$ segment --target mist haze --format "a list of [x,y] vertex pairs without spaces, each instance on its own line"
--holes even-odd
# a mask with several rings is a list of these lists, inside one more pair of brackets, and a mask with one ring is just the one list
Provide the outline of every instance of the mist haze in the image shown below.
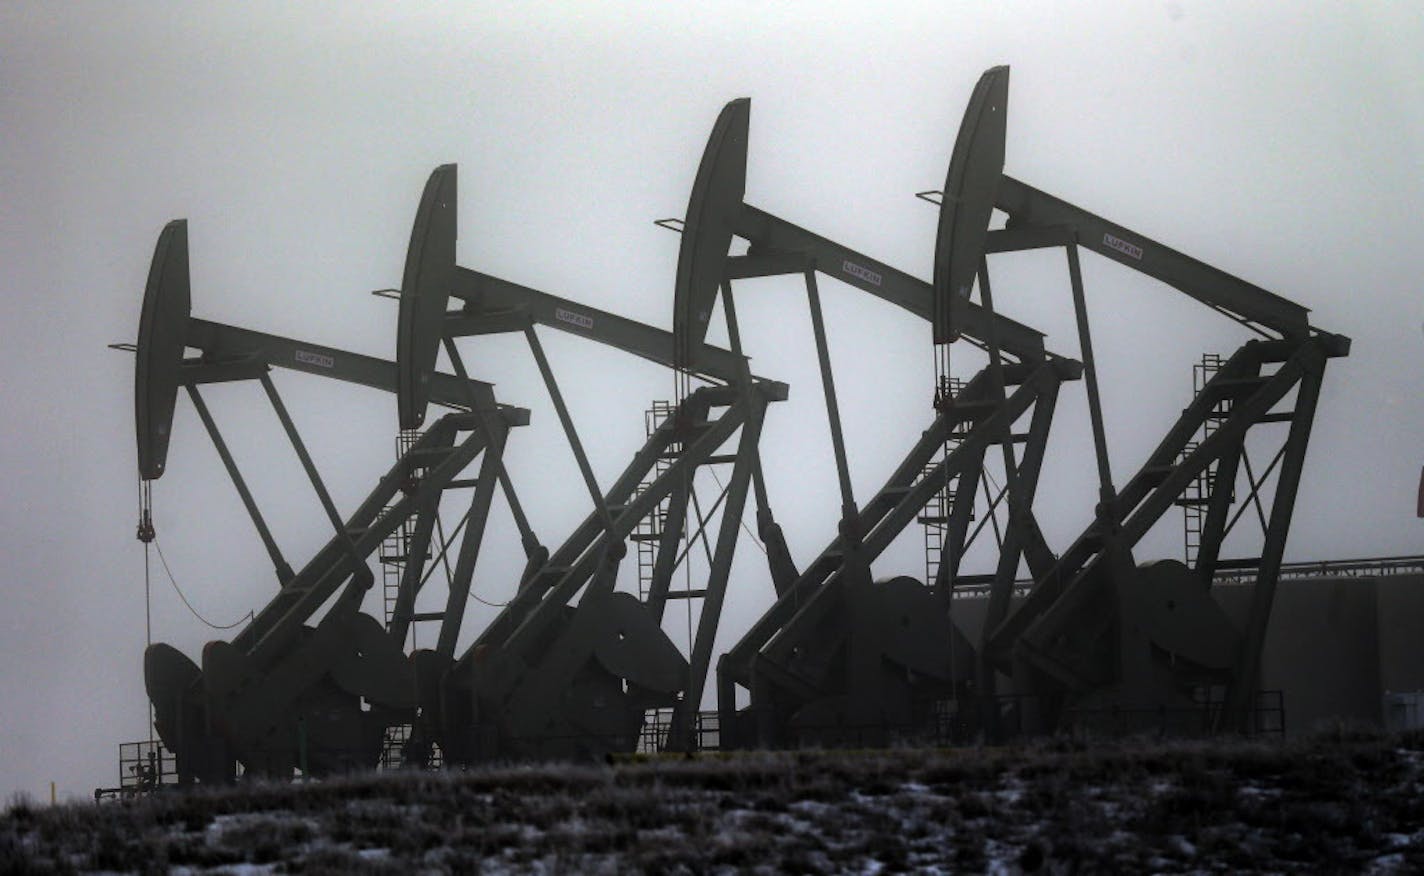
[[[6,3],[0,6],[0,282],[3,287],[3,607],[0,624],[0,792],[81,797],[116,780],[116,743],[146,738],[144,548],[138,543],[132,357],[105,346],[134,340],[153,245],[166,221],[188,219],[194,316],[393,360],[396,305],[369,292],[399,285],[412,218],[425,177],[439,163],[459,163],[459,264],[670,330],[678,239],[651,220],[682,215],[708,131],[726,100],[752,98],[747,202],[922,278],[930,277],[937,212],[912,193],[941,186],[964,104],[985,67],[1011,64],[1006,173],[1312,309],[1311,325],[1354,338],[1351,356],[1328,365],[1286,561],[1420,554],[1424,541],[1413,507],[1424,450],[1424,299],[1416,214],[1424,188],[1424,14],[1409,6],[993,5],[720,4],[701,13],[660,5],[404,6]],[[1114,474],[1124,483],[1191,398],[1191,367],[1203,351],[1230,353],[1250,334],[1178,292],[1089,254],[1083,267]],[[832,539],[841,508],[804,289],[797,276],[737,283],[738,317],[754,373],[790,383],[790,400],[770,405],[760,445],[772,503],[798,565]],[[856,497],[869,498],[932,418],[933,362],[927,323],[825,277],[820,282]],[[196,609],[220,625],[260,609],[277,589],[269,560],[189,401],[180,396],[166,475],[154,484],[155,527],[170,569]],[[504,459],[540,539],[557,547],[591,506],[527,346],[515,336],[464,339],[459,348],[473,376],[495,383],[499,400],[531,409],[531,425],[512,431]],[[673,395],[671,372],[559,332],[539,331],[599,481],[605,488],[641,444],[648,401]],[[349,512],[394,460],[394,396],[278,370],[272,374],[340,510]],[[329,525],[259,387],[233,383],[203,391],[288,561],[298,568],[329,537]],[[1062,551],[1090,520],[1098,488],[1082,382],[1063,387],[1036,508],[1050,547]],[[991,258],[996,308],[1046,333],[1050,351],[1079,357],[1064,258],[1057,250]],[[771,602],[770,576],[752,538],[739,543],[716,653],[724,651]],[[472,592],[492,604],[512,596],[524,558],[504,501],[497,496]],[[152,636],[196,658],[214,637],[181,603],[152,553]],[[1137,550],[1137,560],[1181,556],[1181,516],[1171,512]],[[917,527],[875,565],[876,575],[924,573]],[[463,626],[462,648],[496,611],[472,601]],[[1229,555],[1247,557],[1258,534],[1243,525]],[[955,372],[967,378],[982,360],[955,348]]]

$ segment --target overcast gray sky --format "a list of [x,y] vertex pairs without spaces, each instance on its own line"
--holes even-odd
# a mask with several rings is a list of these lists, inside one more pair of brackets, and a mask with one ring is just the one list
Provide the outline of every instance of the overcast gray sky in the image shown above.
[[[189,219],[194,315],[392,358],[395,306],[366,293],[398,284],[413,211],[427,173],[440,162],[460,163],[461,264],[669,328],[677,239],[650,220],[681,215],[706,135],[725,100],[752,97],[748,202],[928,278],[936,214],[911,193],[941,186],[963,105],[983,68],[1012,64],[1007,172],[1312,308],[1314,325],[1354,337],[1354,354],[1329,366],[1287,560],[1416,554],[1424,544],[1412,506],[1424,450],[1424,302],[1417,212],[1424,195],[1424,16],[1413,4],[739,4],[537,4],[457,6],[0,3],[0,261],[4,508],[0,524],[0,793],[83,795],[117,781],[116,743],[147,736],[140,661],[144,643],[143,548],[133,539],[137,494],[132,432],[132,359],[104,345],[133,339],[153,242],[168,219]],[[1190,394],[1192,364],[1203,351],[1228,352],[1246,338],[1232,323],[1122,267],[1088,255],[1085,270],[1115,470],[1124,481],[1161,437]],[[762,443],[774,504],[799,564],[831,538],[839,507],[803,290],[794,278],[743,283],[738,305],[755,371],[791,383],[792,399],[770,409]],[[829,279],[821,284],[857,495],[869,496],[929,420],[932,367],[928,326]],[[264,604],[276,586],[264,553],[189,403],[180,400],[168,472],[154,487],[158,535],[179,582],[210,619],[227,623]],[[532,408],[534,423],[512,436],[508,463],[541,538],[556,546],[588,506],[528,352],[511,338],[465,342],[465,361],[507,401]],[[642,410],[673,383],[658,369],[551,331],[542,334],[601,481],[608,484],[642,441]],[[350,511],[392,459],[393,397],[282,373],[277,380],[341,508]],[[324,518],[258,388],[224,385],[206,393],[290,561],[299,566],[326,537]],[[1095,488],[1083,387],[1065,387],[1038,506],[1051,546],[1062,550],[1090,518]],[[1078,354],[1061,253],[995,258],[996,304],[1047,333],[1053,351]],[[510,595],[523,558],[503,506],[492,521],[474,592],[497,603]],[[742,541],[719,650],[771,601],[759,552]],[[153,634],[196,657],[211,634],[186,612],[156,567]],[[1144,545],[1138,560],[1180,555],[1181,519],[1172,514]],[[915,533],[884,557],[877,573],[923,573]],[[474,604],[465,625],[467,640],[492,613]]]

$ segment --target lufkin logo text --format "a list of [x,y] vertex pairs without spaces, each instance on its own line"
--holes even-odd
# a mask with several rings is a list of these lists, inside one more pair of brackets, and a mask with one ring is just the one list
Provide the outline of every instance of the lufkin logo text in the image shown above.
[[587,330],[592,330],[595,321],[591,318],[562,308],[556,308],[555,315],[558,320],[568,323]]
[[319,367],[329,369],[334,367],[334,358],[328,355],[300,350],[296,350],[294,355],[296,362]]
[[881,285],[882,281],[882,275],[848,260],[843,260],[842,270],[847,274],[856,277],[877,287]]
[[1143,255],[1143,249],[1140,247],[1123,240],[1109,233],[1105,233],[1103,237],[1103,243],[1109,247],[1125,254],[1137,260],[1141,260]]

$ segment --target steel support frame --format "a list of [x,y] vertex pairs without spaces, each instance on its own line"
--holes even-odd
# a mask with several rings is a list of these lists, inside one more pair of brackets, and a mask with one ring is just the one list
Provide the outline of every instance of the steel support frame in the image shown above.
[[407,541],[404,566],[388,628],[392,640],[402,643],[406,641],[413,618],[416,599],[425,581],[425,562],[434,537],[439,510],[439,499],[443,496],[443,492],[425,505],[415,509],[415,525]]
[[[387,536],[419,510],[436,505],[447,484],[463,471],[490,444],[476,414],[446,414],[380,480],[374,489],[345,521],[344,532],[327,543],[232,642],[262,663],[280,653],[309,617],[349,579]],[[437,459],[413,491],[408,492],[409,459]],[[355,601],[358,588],[348,583],[342,601]],[[455,440],[460,431],[468,436],[456,444]],[[502,423],[495,427],[499,433],[508,428]]]
[[294,578],[294,572],[282,554],[233,457],[197,387],[197,383],[190,381],[184,384],[192,402],[259,536],[275,568],[280,587],[285,587]]
[[[483,452],[488,468],[491,448],[484,435],[494,434],[494,445],[502,447],[508,426],[500,422],[488,430],[478,423],[479,414],[447,414],[435,423],[379,482],[376,488],[346,521],[345,531],[331,540],[233,641],[233,647],[246,654],[253,672],[252,681],[227,695],[220,709],[234,727],[245,727],[244,739],[259,731],[258,716],[272,716],[269,685],[258,680],[273,679],[279,695],[300,698],[298,687],[320,677],[326,667],[308,664],[326,651],[313,640],[302,641],[299,634],[308,618],[332,595],[337,595],[326,619],[355,615],[372,577],[364,561],[393,531],[421,509],[434,511],[448,483]],[[458,623],[468,591],[468,571],[465,586],[459,586],[460,572],[451,583],[450,612],[441,623]],[[434,462],[412,491],[408,479],[412,457]],[[385,633],[395,648],[401,649],[405,635],[393,629]],[[467,528],[464,545],[477,544],[479,534]],[[463,432],[465,440],[454,440]]]
[[712,652],[725,598],[729,573],[738,542],[765,413],[765,404],[752,408],[740,434],[736,463],[726,493],[727,497],[721,516],[716,546],[709,570],[705,595],[699,616],[691,654],[688,685],[682,698],[674,708],[669,729],[669,748],[675,751],[693,751],[696,746],[696,721],[712,661]]
[[472,495],[469,515],[453,574],[448,586],[447,603],[440,624],[436,652],[448,658],[453,658],[465,611],[495,489],[499,482],[498,471],[502,469],[502,457],[507,433],[502,430],[490,430],[475,488]]
[[[458,413],[444,415],[381,480],[373,491],[345,521],[338,520],[338,531],[299,572],[291,576],[276,595],[233,640],[232,647],[246,656],[259,679],[272,672],[292,679],[290,663],[299,632],[317,609],[342,588],[328,615],[354,614],[374,578],[365,560],[407,517],[423,509],[434,515],[445,486],[483,451],[488,465],[491,445],[502,449],[509,426],[502,417],[475,413]],[[258,706],[267,693],[265,684],[247,684],[227,697],[221,707],[209,702],[200,688],[190,692],[210,712],[215,707],[228,716],[266,714],[272,711]],[[457,627],[469,586],[459,586],[459,572],[451,585],[451,608],[447,620],[454,617]],[[425,460],[426,475],[412,491],[408,477],[414,456]],[[193,383],[187,384],[205,421],[212,421]],[[405,638],[403,629],[390,631],[398,648]],[[466,530],[466,543],[478,544],[478,531]],[[234,723],[254,732],[251,721]],[[453,443],[460,432],[468,433],[463,442]],[[228,466],[237,483],[242,483],[233,466]],[[485,434],[494,435],[494,442],[486,441]],[[216,441],[222,441],[211,426]]]
[[[724,740],[737,727],[736,686],[750,689],[758,715],[765,710],[756,700],[780,690],[803,700],[816,690],[783,665],[801,637],[837,606],[842,573],[850,566],[866,570],[930,501],[946,481],[957,475],[970,484],[978,478],[985,453],[995,444],[1013,444],[1012,425],[1033,407],[1035,412],[1022,459],[1009,485],[1011,494],[1021,493],[1024,499],[1011,502],[1008,528],[1013,537],[1000,555],[999,572],[1011,580],[1026,546],[1038,557],[1042,539],[1030,509],[1060,381],[1077,377],[1076,371],[1051,360],[1035,365],[1004,365],[1003,377],[1018,388],[1005,399],[993,401],[995,379],[988,367],[971,379],[956,401],[938,416],[873,499],[865,504],[854,523],[865,539],[858,543],[839,535],[718,664],[718,703]],[[972,494],[956,502],[946,536],[945,555],[958,559],[964,551]],[[949,433],[972,422],[957,447],[926,472],[927,463],[941,450]],[[776,745],[781,729],[760,720],[754,743]],[[953,577],[941,590],[948,613]]]
[[[1011,672],[1029,665],[1067,691],[1089,689],[1093,682],[1055,656],[1052,643],[1059,632],[1082,623],[1081,613],[1099,586],[1132,587],[1132,549],[1197,477],[1214,463],[1218,466],[1208,497],[1208,522],[1196,571],[1206,587],[1218,560],[1225,519],[1235,485],[1235,472],[1250,428],[1279,419],[1270,411],[1293,390],[1297,391],[1281,478],[1277,484],[1248,625],[1228,688],[1228,702],[1220,718],[1223,728],[1244,729],[1255,688],[1255,676],[1270,610],[1326,358],[1345,354],[1335,336],[1318,335],[1298,340],[1251,341],[1242,347],[1198,394],[1139,471],[1120,491],[1110,521],[1097,520],[1036,583],[1027,600],[989,632],[987,654],[999,669]],[[1235,399],[1231,413],[1207,439],[1189,453],[1185,449],[1217,403],[1226,396]],[[1274,374],[1262,375],[1263,365],[1279,363]]]
[[[689,677],[674,713],[673,745],[690,745],[700,693],[708,674],[713,644],[752,473],[752,463],[767,402],[785,399],[785,384],[757,380],[747,392],[736,386],[706,386],[694,391],[650,437],[604,495],[601,502],[557,549],[528,577],[523,587],[477,638],[446,676],[453,683],[468,676],[478,654],[493,650],[531,668],[540,663],[548,632],[581,594],[612,583],[602,577],[610,549],[622,544],[666,497],[672,496],[674,508],[688,501],[690,480],[700,466],[709,464],[719,449],[740,430],[741,435],[689,661]],[[665,531],[657,562],[660,569],[645,605],[654,619],[661,619],[675,562],[677,539]],[[683,445],[674,462],[641,491],[637,491],[674,443]],[[522,673],[500,679],[495,696],[506,697],[521,684]],[[446,726],[443,733],[465,733],[464,727]]]
[[1281,472],[1278,478],[1246,626],[1241,641],[1240,650],[1219,719],[1218,728],[1247,733],[1259,681],[1260,660],[1274,599],[1310,434],[1319,397],[1325,362],[1324,355],[1305,367],[1299,383],[1289,433],[1285,442]]
[[[251,644],[253,656],[269,657],[331,595],[342,580],[350,580],[338,605],[354,608],[374,579],[365,561],[383,538],[421,508],[419,502],[402,501],[398,509],[380,510],[371,503],[388,501],[409,484],[387,476],[349,519],[343,522],[265,368],[257,374],[336,531],[333,537],[298,574],[285,561],[197,386],[214,378],[211,369],[193,372],[184,384],[277,569],[282,589],[234,640],[234,644]],[[475,524],[467,528],[461,558],[471,555],[468,563],[458,569],[452,582],[445,620],[452,623],[455,633],[442,634],[442,639],[457,634],[469,587],[469,578],[483,531],[489,503],[488,491],[476,490]],[[469,431],[474,443],[466,442],[467,463],[482,451],[494,446],[494,454],[486,453],[486,469],[492,460],[497,465],[509,427],[497,414],[447,415],[438,433],[449,432],[456,418],[487,420]],[[455,447],[443,451],[434,439],[419,443],[391,470],[408,474],[412,467],[410,458],[422,454],[456,454]],[[431,491],[425,483],[431,514],[435,513],[444,484]],[[447,482],[460,473],[460,469],[445,467],[441,480]],[[392,631],[403,642],[406,627]]]
[[[186,345],[202,351],[202,357],[183,360],[180,375],[277,567],[283,588],[232,642],[262,661],[273,655],[349,576],[352,580],[339,604],[354,603],[374,578],[363,562],[389,532],[422,507],[437,505],[442,488],[484,449],[490,435],[499,435],[501,445],[509,427],[528,424],[528,410],[498,404],[489,383],[440,373],[432,375],[432,401],[460,412],[444,416],[379,483],[363,503],[338,527],[334,538],[294,575],[285,564],[196,387],[202,384],[256,379],[261,382],[329,516],[336,511],[267,372],[274,366],[395,392],[398,370],[394,363],[329,347],[190,317],[184,331]],[[429,471],[419,489],[406,495],[397,506],[385,511],[383,505],[406,487],[412,459],[433,452],[442,460],[439,466],[421,465]],[[458,448],[451,446],[457,432],[470,433]],[[447,450],[436,450],[441,439]]]
[[[807,293],[828,420],[842,501],[841,519],[843,528],[849,526],[858,513],[850,478],[841,421],[820,297],[816,279],[816,270],[814,264],[807,267],[803,275]],[[726,282],[723,288],[730,288],[730,282]]]

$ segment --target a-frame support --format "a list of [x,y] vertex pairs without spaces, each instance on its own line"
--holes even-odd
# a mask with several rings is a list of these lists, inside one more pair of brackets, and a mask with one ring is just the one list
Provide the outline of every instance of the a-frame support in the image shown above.
[[[826,636],[827,624],[840,625],[844,637],[854,619],[830,620],[838,610],[847,572],[861,576],[938,492],[946,480],[958,476],[972,483],[978,476],[986,451],[1004,440],[1025,445],[1014,481],[1007,485],[1013,500],[999,569],[1010,581],[1025,553],[1037,559],[1047,552],[1030,511],[1053,405],[1061,380],[1075,378],[1078,372],[1060,359],[1036,366],[1010,365],[1003,371],[1014,391],[1002,402],[994,402],[989,368],[979,373],[928,428],[877,494],[863,506],[854,524],[865,537],[857,543],[839,535],[719,663],[719,709],[724,737],[739,745],[780,745],[789,742],[784,722],[796,703],[831,693],[822,686],[844,684],[828,677],[798,677],[796,664]],[[968,513],[974,497],[970,493],[954,504],[945,555],[959,558],[967,548]],[[736,705],[736,686],[753,691],[752,726],[741,721]],[[962,433],[956,448],[931,465],[952,430]],[[1033,409],[1029,432],[1014,436],[1011,426]],[[972,659],[962,663],[967,678],[974,674]],[[950,588],[939,589],[947,604]]]
[[[1200,684],[1226,684],[1227,698],[1218,722],[1222,728],[1246,729],[1253,701],[1259,660],[1324,367],[1329,357],[1344,355],[1349,346],[1337,336],[1318,335],[1302,340],[1251,341],[1235,354],[1192,402],[1136,475],[1121,489],[1115,510],[1118,524],[1111,532],[1096,523],[1040,578],[1025,603],[992,629],[988,651],[1002,669],[1025,664],[1070,692],[1086,692],[1117,684],[1146,657],[1141,653],[1105,657],[1112,649],[1084,620],[1106,593],[1133,594],[1142,588],[1134,565],[1112,561],[1113,555],[1131,556],[1131,550],[1199,475],[1215,463],[1217,470],[1208,498],[1208,523],[1194,576],[1198,596],[1205,597],[1226,527],[1224,522],[1235,486],[1235,474],[1249,430],[1275,421],[1290,423],[1246,628],[1237,637],[1227,625],[1189,627],[1169,621],[1162,604],[1183,598],[1164,583],[1161,593],[1145,593],[1146,603],[1129,594],[1128,599],[1146,615],[1139,625],[1154,631],[1151,643],[1159,651],[1177,655]],[[1230,413],[1207,439],[1189,451],[1189,442],[1223,399],[1231,400]],[[1236,644],[1224,655],[1220,648],[1193,648],[1191,638]],[[1290,411],[1275,408],[1293,392],[1295,399]],[[1123,697],[1161,695],[1150,691],[1124,692]],[[1119,624],[1136,622],[1131,617],[1118,619]]]

